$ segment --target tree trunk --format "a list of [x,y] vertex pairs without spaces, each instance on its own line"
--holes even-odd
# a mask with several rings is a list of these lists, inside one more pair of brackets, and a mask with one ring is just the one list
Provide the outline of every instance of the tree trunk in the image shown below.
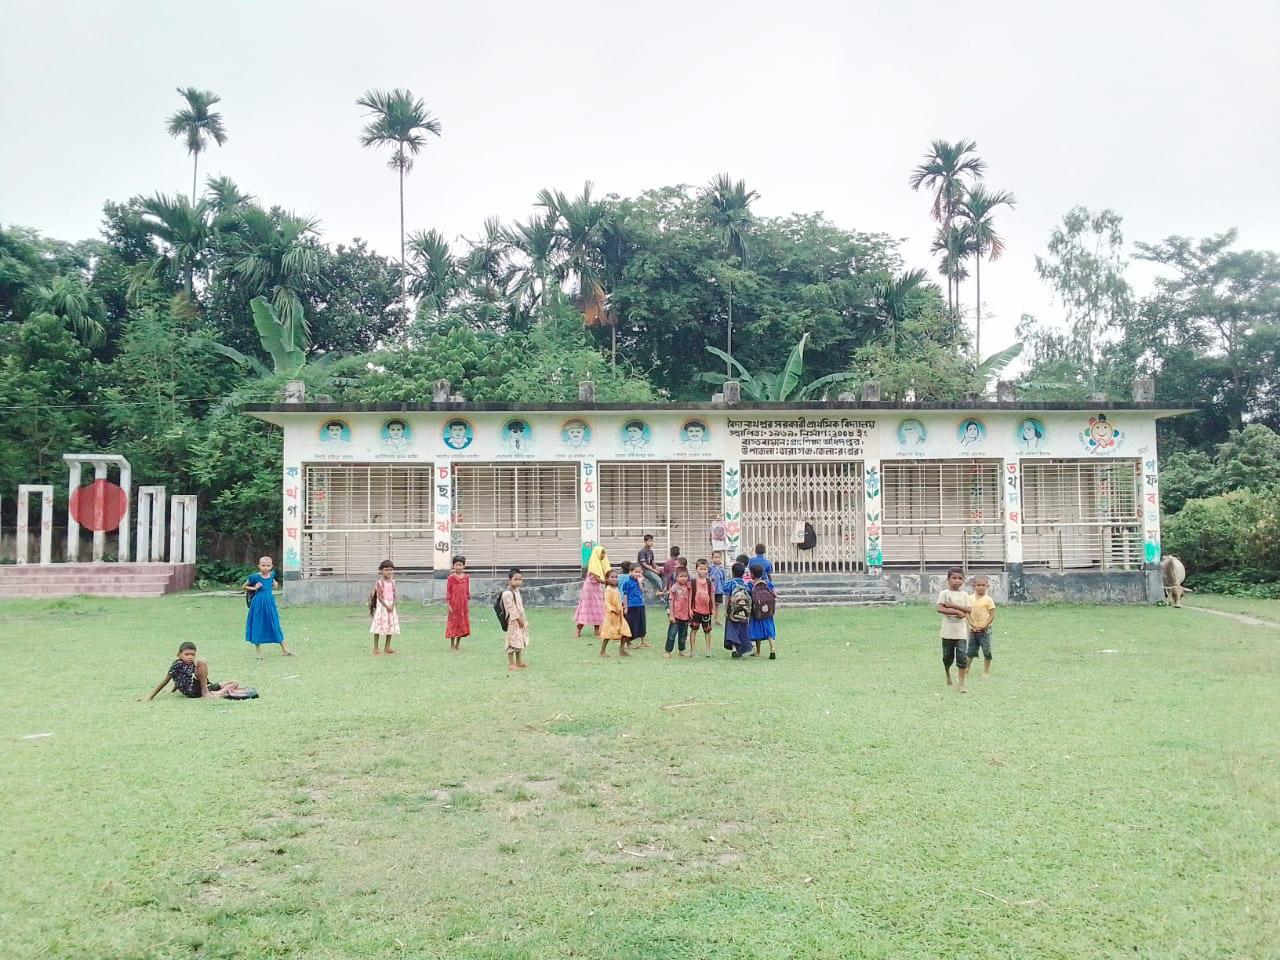
[[978,362],[981,362],[982,355],[981,350],[981,294],[980,275],[981,253],[980,248],[975,257],[976,312],[975,317],[975,350]]
[[611,325],[611,368],[616,374],[616,359],[617,339],[616,320],[615,323]]
[[[732,347],[733,317],[732,313],[733,305],[732,280],[728,284],[728,294],[729,292],[728,307],[727,344],[726,354],[732,359]],[[733,372],[732,363],[728,362],[726,366],[728,378],[733,378]]]
[[193,173],[192,196],[192,206],[194,207],[196,203],[197,177],[198,164],[198,151],[193,154]]
[[400,243],[401,285],[402,289],[401,298],[402,312],[407,306],[407,295],[405,245],[404,189],[403,142],[398,148],[399,198],[400,222]]

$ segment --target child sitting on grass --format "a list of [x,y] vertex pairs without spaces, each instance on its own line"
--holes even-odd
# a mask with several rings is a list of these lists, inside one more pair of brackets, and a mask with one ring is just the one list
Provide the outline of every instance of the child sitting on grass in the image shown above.
[[177,657],[162,680],[145,700],[150,702],[172,682],[175,690],[185,697],[194,699],[198,698],[213,699],[231,696],[240,692],[242,686],[236,681],[226,681],[220,684],[209,682],[207,661],[203,658],[197,658],[197,644],[188,641],[181,644],[178,650]]
[[958,566],[948,570],[947,588],[939,593],[936,605],[937,612],[942,616],[940,631],[942,654],[947,685],[952,687],[951,664],[955,663],[958,676],[958,693],[966,693],[965,682],[968,669],[966,650],[968,635],[967,619],[970,612],[968,596],[963,590],[964,573]]
[[967,617],[969,639],[966,656],[970,662],[976,659],[980,648],[984,659],[983,679],[989,678],[992,664],[991,629],[993,625],[997,606],[989,593],[989,579],[985,576],[975,576],[972,582],[974,592],[969,598],[970,611]]

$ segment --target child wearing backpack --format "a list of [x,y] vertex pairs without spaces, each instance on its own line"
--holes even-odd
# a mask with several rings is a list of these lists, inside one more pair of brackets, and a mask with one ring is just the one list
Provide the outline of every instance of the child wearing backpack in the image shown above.
[[752,608],[749,635],[754,645],[754,656],[761,656],[763,641],[768,640],[770,650],[769,659],[776,660],[776,629],[774,619],[777,603],[776,594],[762,564],[752,562],[750,569],[753,581],[751,590]]
[[725,648],[731,650],[733,659],[739,659],[751,653],[753,646],[750,635],[751,612],[752,608],[751,589],[743,578],[746,571],[742,562],[735,562],[731,568],[732,578],[725,582],[726,608],[724,642]]
[[513,568],[510,573],[507,588],[501,593],[497,603],[502,605],[498,620],[506,632],[506,650],[510,671],[529,668],[522,658],[530,640],[528,626],[520,590],[523,583],[523,574],[519,569]]

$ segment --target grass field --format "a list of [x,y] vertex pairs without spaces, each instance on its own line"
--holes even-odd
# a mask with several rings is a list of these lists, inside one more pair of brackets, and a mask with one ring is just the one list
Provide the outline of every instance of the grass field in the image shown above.
[[1184,606],[1201,607],[1249,616],[1280,624],[1280,601],[1197,593],[1186,595],[1183,601]]
[[[590,642],[571,640],[566,610],[532,612],[531,671],[509,675],[491,617],[456,657],[446,652],[439,609],[407,609],[399,656],[372,658],[360,609],[286,609],[285,626],[298,657],[255,660],[242,643],[241,600],[191,595],[156,601],[75,600],[1,605],[4,700],[0,707],[0,827],[6,867],[0,879],[0,951],[7,960],[34,958],[848,958],[1259,958],[1280,956],[1280,632],[1188,611],[1143,608],[1051,607],[1002,610],[997,627],[995,677],[961,698],[943,686],[935,618],[929,609],[782,611],[780,659],[661,661],[650,650],[628,662],[598,660]],[[157,682],[183,639],[196,639],[216,678],[240,678],[262,691],[257,702],[136,701]]]

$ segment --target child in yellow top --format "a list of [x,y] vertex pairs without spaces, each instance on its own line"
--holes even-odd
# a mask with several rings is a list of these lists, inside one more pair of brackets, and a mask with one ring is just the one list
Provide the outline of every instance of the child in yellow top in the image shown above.
[[972,580],[973,592],[969,599],[970,610],[966,618],[969,630],[969,638],[967,657],[970,661],[974,660],[980,648],[985,662],[982,676],[985,680],[990,676],[992,661],[991,632],[996,612],[996,604],[989,594],[989,582],[987,577],[979,575]]
[[620,656],[629,657],[629,645],[631,637],[631,631],[626,615],[626,606],[618,586],[618,571],[611,569],[606,573],[604,596],[605,617],[601,629],[601,639],[600,656],[608,658],[607,647],[611,639],[619,642]]

